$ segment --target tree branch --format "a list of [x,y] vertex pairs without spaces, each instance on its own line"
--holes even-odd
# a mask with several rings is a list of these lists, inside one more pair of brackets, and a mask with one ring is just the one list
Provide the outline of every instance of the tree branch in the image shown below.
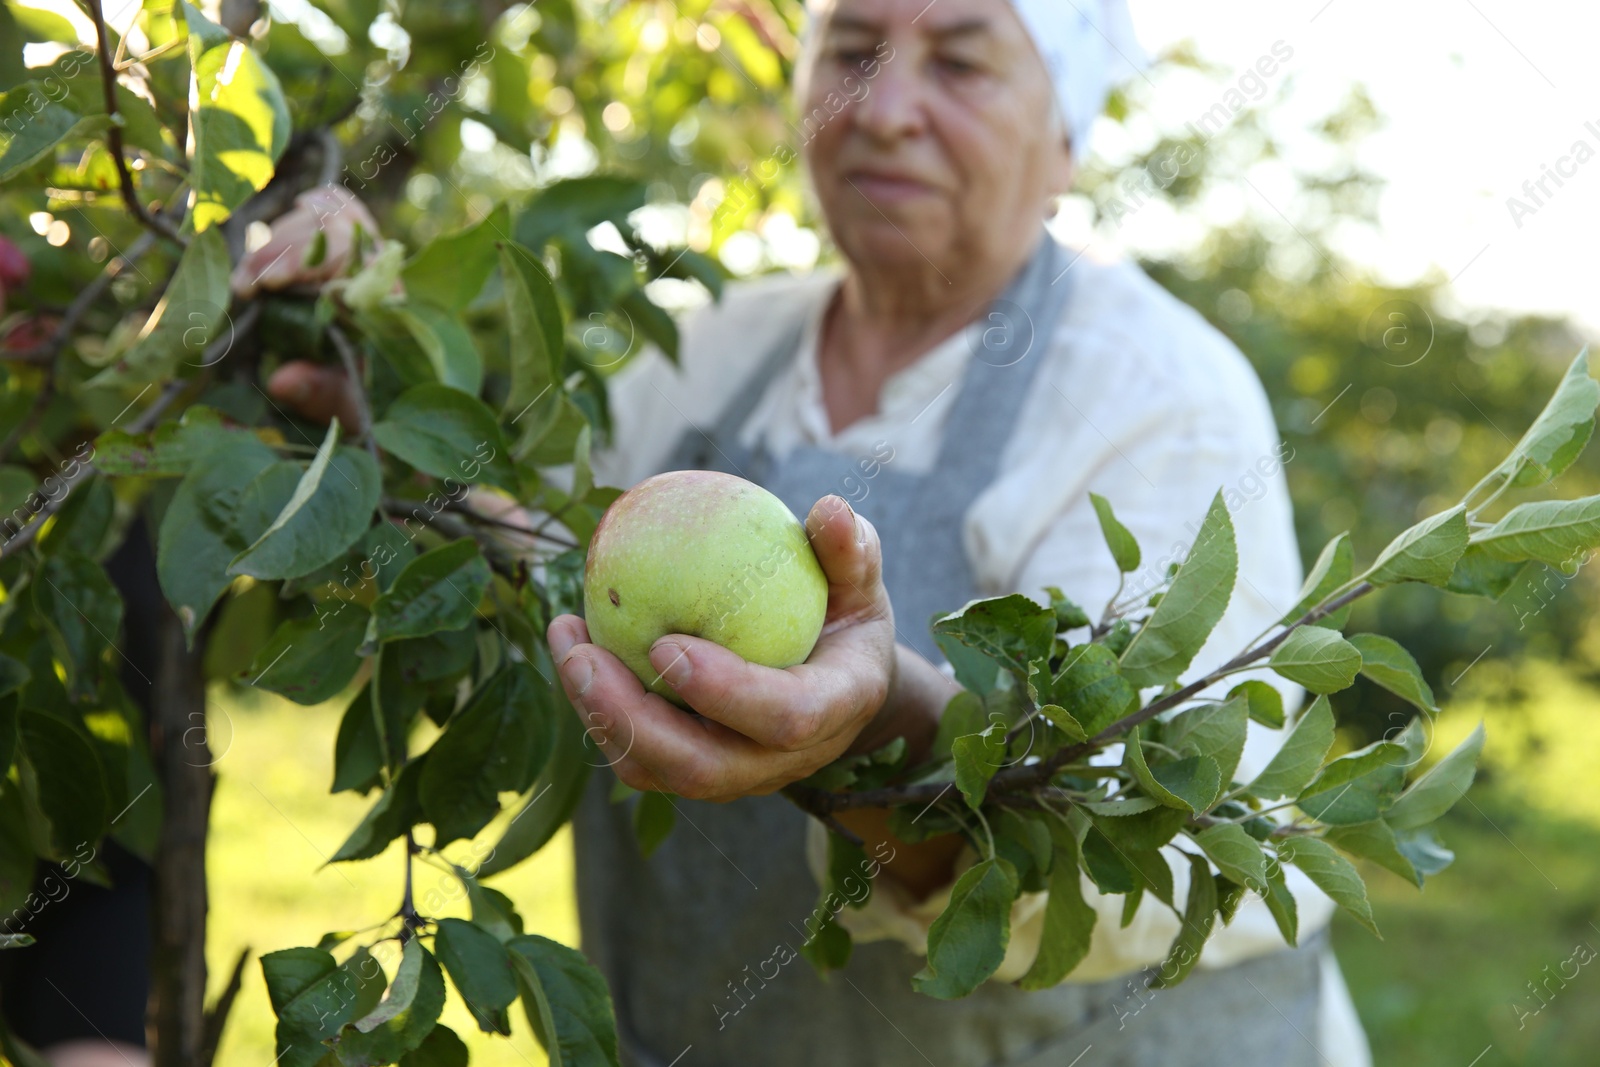
[[[1296,629],[1314,623],[1375,590],[1376,586],[1363,581],[1343,594],[1312,609],[1273,638],[1244,651],[1219,668],[1106,727],[1084,743],[1066,746],[1040,762],[1003,769],[989,781],[987,797],[1034,791],[1044,787],[1064,767],[1126,734],[1129,730],[1186,701],[1228,675],[1270,655]],[[930,804],[953,787],[950,782],[934,782],[844,793],[833,793],[807,787],[790,786],[783,793],[804,810],[822,819],[834,811],[913,804]]]
[[[0,547],[0,562],[15,555],[34,541],[46,521],[60,509],[71,494],[71,489],[97,471],[92,462],[80,463],[73,473],[62,478],[63,491],[54,500],[49,498],[31,522]],[[160,395],[134,420],[128,425],[128,432],[137,434],[149,430],[171,404],[191,383],[187,381],[175,381],[168,384]]]
[[168,220],[146,210],[139,200],[126,162],[122,137],[121,117],[116,96],[116,75],[104,14],[104,0],[96,0],[93,6],[88,9],[95,27],[98,45],[98,54],[105,104],[110,123],[106,136],[108,149],[117,170],[123,200],[131,214],[149,230],[181,246],[187,246],[187,241]]
[[136,239],[123,256],[113,258],[102,272],[91,281],[74,299],[58,323],[51,337],[33,348],[10,352],[0,351],[0,360],[48,364],[52,362],[68,341],[83,316],[119,275],[147,252],[155,244],[156,236],[147,232]]

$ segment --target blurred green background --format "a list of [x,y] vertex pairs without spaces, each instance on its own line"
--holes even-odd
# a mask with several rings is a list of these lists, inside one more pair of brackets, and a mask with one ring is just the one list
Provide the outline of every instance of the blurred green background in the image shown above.
[[[800,26],[800,0],[636,2],[541,0],[537,6],[414,2],[396,14],[360,0],[278,3],[264,42],[302,126],[336,115],[350,161],[395,153],[366,191],[387,233],[415,245],[563,177],[620,173],[646,186],[648,203],[629,217],[643,236],[664,247],[685,240],[738,277],[775,269],[805,269],[832,254],[794,165],[763,181],[757,166],[794,139],[786,94]],[[1295,459],[1287,466],[1305,560],[1340,530],[1353,529],[1358,558],[1369,558],[1397,531],[1449,504],[1500,456],[1536,413],[1584,339],[1565,322],[1459,307],[1442,275],[1388,287],[1332,251],[1338,226],[1375,223],[1379,179],[1361,169],[1355,148],[1384,121],[1359,85],[1288,147],[1262,118],[1292,86],[1292,78],[1212,137],[1150,121],[1150,82],[1112,100],[1107,116],[1124,128],[1115,160],[1091,159],[1068,213],[1112,235],[1129,206],[1124,179],[1186,147],[1193,160],[1165,189],[1143,193],[1176,219],[1194,219],[1204,198],[1242,183],[1261,159],[1287,162],[1301,189],[1279,220],[1247,215],[1145,265],[1157,279],[1234,339],[1258,368]],[[1500,602],[1468,601],[1423,586],[1394,589],[1358,605],[1351,628],[1388,633],[1412,649],[1446,707],[1435,742],[1443,752],[1484,717],[1489,736],[1481,782],[1446,827],[1459,862],[1420,894],[1381,870],[1368,871],[1384,941],[1340,923],[1336,942],[1379,1063],[1591,1065],[1600,1042],[1600,964],[1585,966],[1562,987],[1551,979],[1581,944],[1600,949],[1600,797],[1588,772],[1600,749],[1596,688],[1600,654],[1593,575],[1535,567]],[[340,701],[308,710],[216,684],[212,735],[220,780],[214,817],[211,964],[219,985],[241,946],[262,953],[387,915],[399,898],[400,854],[334,868],[321,865],[363,813],[360,797],[325,795]],[[567,842],[497,880],[537,931],[573,943],[576,933]],[[254,965],[224,1041],[223,1063],[271,1061],[270,1012]],[[1351,746],[1403,725],[1407,706],[1364,683],[1334,700]],[[472,1038],[475,1064],[543,1062],[521,1021],[511,1043]],[[707,297],[699,282],[666,276],[645,287],[658,305],[681,310]],[[436,110],[426,100],[486,42],[494,57]],[[606,222],[564,264],[605,266],[618,234]],[[1567,497],[1600,491],[1600,455],[1592,451],[1564,479]],[[1226,84],[1232,76],[1180,49],[1156,66]],[[476,1035],[457,1002],[445,1021]]]

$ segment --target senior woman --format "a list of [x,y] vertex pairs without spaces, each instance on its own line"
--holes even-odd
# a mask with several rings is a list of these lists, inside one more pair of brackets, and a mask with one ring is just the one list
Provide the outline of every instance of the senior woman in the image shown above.
[[[1052,201],[1066,190],[1113,75],[1139,54],[1121,0],[817,0],[813,8],[796,91],[806,125],[805,162],[842,268],[729,286],[722,300],[684,323],[679,369],[651,350],[617,376],[611,390],[615,440],[594,458],[600,480],[625,487],[663,469],[726,469],[766,485],[802,516],[831,585],[827,625],[808,663],[782,671],[752,665],[709,641],[673,634],[652,648],[651,661],[699,717],[654,696],[571,615],[553,620],[547,634],[568,694],[612,766],[594,777],[574,819],[582,946],[610,983],[625,1062],[639,1066],[852,1064],[963,1067],[1367,1065],[1370,1057],[1324,933],[1333,905],[1294,868],[1286,872],[1300,905],[1300,948],[1286,948],[1263,902],[1251,898],[1207,944],[1195,973],[1176,990],[1149,992],[1141,970],[1161,961],[1180,920],[1149,897],[1124,924],[1121,899],[1083,888],[1100,915],[1088,958],[1061,986],[1027,993],[1007,983],[1025,972],[1039,943],[1043,894],[1027,894],[1013,906],[1011,948],[997,976],[963,1001],[936,1001],[911,991],[928,933],[971,849],[949,836],[914,845],[891,839],[882,811],[842,815],[887,862],[867,906],[840,914],[858,941],[846,967],[826,982],[797,958],[817,896],[821,827],[773,792],[838,758],[905,737],[914,757],[928,748],[954,687],[927,621],[976,597],[1059,586],[1085,605],[1103,603],[1119,586],[1087,494],[1104,494],[1154,558],[1180,559],[1214,492],[1226,488],[1240,545],[1241,577],[1231,606],[1195,663],[1197,671],[1235,652],[1294,601],[1301,575],[1276,430],[1258,379],[1233,345],[1132,266],[1065,249],[1043,229]],[[679,826],[648,859],[635,846],[628,805],[610,802],[614,783],[674,793]],[[1253,723],[1240,775],[1262,768],[1283,738]],[[284,370],[271,389],[303,402],[306,369]],[[1181,895],[1189,867],[1178,859],[1173,872]]]
[[[1196,665],[1235,651],[1293,601],[1300,575],[1277,435],[1258,380],[1232,345],[1129,264],[1103,263],[1060,246],[1042,227],[1053,199],[1066,191],[1110,74],[1136,51],[1121,4],[1064,5],[1052,0],[824,0],[815,4],[798,80],[799,111],[811,117],[803,156],[843,270],[737,285],[684,326],[681,371],[653,353],[618,375],[612,390],[616,440],[596,469],[618,486],[676,467],[720,468],[763,483],[803,516],[831,585],[828,627],[808,663],[783,672],[754,666],[704,639],[669,635],[652,648],[651,661],[701,719],[653,696],[570,615],[553,621],[548,635],[567,691],[626,785],[676,792],[680,827],[648,860],[638,855],[626,806],[608,803],[609,776],[597,776],[575,819],[583,947],[610,980],[626,1054],[637,1064],[1042,1064],[1285,1065],[1366,1063],[1365,1043],[1324,940],[1331,904],[1301,877],[1301,948],[1285,949],[1262,902],[1253,900],[1210,943],[1189,983],[1155,995],[1134,972],[1161,960],[1179,920],[1151,899],[1120,929],[1120,898],[1101,898],[1093,951],[1069,983],[1031,994],[1012,987],[1038,945],[1041,897],[1017,902],[1011,953],[998,976],[963,1001],[940,1002],[912,993],[910,978],[964,855],[958,842],[898,843],[868,907],[841,915],[860,941],[842,973],[826,982],[794,958],[816,898],[816,825],[772,792],[837,758],[904,736],[915,753],[929,744],[953,687],[926,623],[973,597],[1059,586],[1086,604],[1111,596],[1118,582],[1086,495],[1098,489],[1155,555],[1187,539],[1219,486],[1233,490],[1243,569],[1235,601]],[[1246,761],[1262,766],[1282,737],[1253,726]],[[851,825],[874,845],[888,839],[882,814],[855,813]]]

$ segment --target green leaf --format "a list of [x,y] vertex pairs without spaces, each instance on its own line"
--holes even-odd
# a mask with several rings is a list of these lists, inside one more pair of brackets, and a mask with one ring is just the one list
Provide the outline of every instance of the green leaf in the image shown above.
[[58,856],[69,856],[82,846],[99,841],[112,814],[101,765],[89,738],[64,719],[25,707],[18,718],[20,752],[30,766],[38,805],[50,823],[50,841]]
[[619,1067],[614,1011],[605,980],[579,952],[538,935],[525,935],[508,942],[529,1022],[546,1051],[551,1067]]
[[333,782],[329,789],[331,793],[353,790],[365,793],[381,783],[381,770],[386,764],[371,705],[371,685],[360,688],[342,715],[336,739]]
[[120,430],[108,430],[94,441],[94,461],[97,468],[107,474],[130,476],[163,477],[182,477],[215,449],[241,437],[251,436],[248,431],[225,427],[216,410],[196,404],[186,410],[180,420],[164,422],[148,433],[136,435]]
[[1315,777],[1334,741],[1335,729],[1331,706],[1325,696],[1319,696],[1299,715],[1293,730],[1282,746],[1248,788],[1250,793],[1263,800],[1271,800],[1298,795]]
[[1314,626],[1301,626],[1292,631],[1269,657],[1268,666],[1281,676],[1319,694],[1332,693],[1350,687],[1361,668],[1362,660],[1360,652],[1336,631]]
[[1055,636],[1055,613],[1019,593],[1001,597],[970,601],[960,609],[938,619],[933,626],[933,633],[947,635],[1003,664],[1026,679],[1029,661],[1048,656]]
[[1600,403],[1600,384],[1591,375],[1586,347],[1570,365],[1555,393],[1537,418],[1490,477],[1509,478],[1516,487],[1528,487],[1540,484],[1557,476],[1575,460],[1592,433],[1595,410]]
[[976,810],[981,806],[990,780],[1005,760],[1005,727],[997,723],[980,732],[956,738],[952,745],[952,754],[955,766],[955,782],[970,808]]
[[[943,634],[933,634],[933,641],[954,670],[956,679],[966,693],[977,701],[981,708],[981,698],[995,691],[1002,676],[1006,677],[1000,665],[983,653],[967,646],[951,636]],[[933,621],[942,618],[943,614],[935,614]]]
[[1209,757],[1189,757],[1152,768],[1147,764],[1140,736],[1140,728],[1135,728],[1129,735],[1125,749],[1125,763],[1145,791],[1163,805],[1192,813],[1205,811],[1217,799],[1223,785],[1217,762]]
[[676,809],[669,795],[657,792],[643,792],[635,802],[632,815],[634,832],[641,854],[647,859],[669,835],[675,823]]
[[[30,677],[30,672],[25,664],[8,656],[0,654],[0,697],[4,697],[26,685]],[[5,764],[9,768],[9,759]]]
[[499,245],[499,260],[504,279],[510,349],[511,386],[503,412],[515,422],[558,380],[563,353],[563,320],[553,281],[535,253],[513,241]]
[[1136,571],[1140,565],[1141,555],[1139,545],[1131,533],[1116,518],[1109,502],[1099,495],[1091,492],[1089,496],[1097,516],[1106,543],[1119,570],[1124,573]]
[[267,579],[302,577],[337,559],[368,530],[383,482],[377,465],[366,452],[336,446],[340,423],[331,421],[325,440],[297,485],[293,495],[258,539],[232,560],[228,573]]
[[1058,633],[1089,626],[1091,621],[1083,608],[1067,597],[1057,586],[1045,586],[1045,590],[1051,599],[1051,609],[1055,613]]
[[486,877],[510,868],[541,849],[570,818],[580,799],[592,767],[599,763],[600,757],[576,712],[571,708],[561,687],[554,686],[549,695],[554,704],[551,714],[554,721],[552,753],[539,777],[531,788],[529,798],[518,811],[479,868],[479,875]]
[[509,1034],[509,1027],[502,1028],[497,1023],[497,1015],[503,1020],[503,1011],[516,999],[518,992],[509,954],[499,939],[481,927],[459,918],[443,918],[438,921],[434,950],[479,1027],[486,1032]]
[[1225,702],[1198,705],[1182,712],[1167,721],[1163,736],[1165,743],[1187,756],[1202,756],[1211,758],[1217,763],[1222,785],[1231,784],[1245,745],[1249,719],[1246,697],[1230,697]]
[[1018,981],[1019,987],[1027,991],[1053,987],[1073,971],[1088,953],[1097,916],[1096,910],[1083,899],[1077,842],[1069,831],[1053,835],[1058,852],[1051,868],[1045,914],[1037,953],[1029,969]]
[[469,1055],[467,1047],[456,1033],[447,1026],[439,1024],[430,1031],[417,1048],[404,1055],[399,1061],[400,1067],[468,1067]]
[[1431,876],[1445,870],[1454,861],[1454,853],[1442,845],[1432,827],[1425,827],[1398,832],[1396,836],[1397,847],[1401,853],[1412,865],[1419,877]]
[[96,692],[105,654],[111,648],[123,618],[123,606],[120,594],[98,562],[70,549],[47,559],[34,576],[33,602],[54,654],[64,670],[68,688],[76,699],[91,699]]
[[421,979],[424,949],[420,941],[413,939],[406,943],[402,951],[402,958],[394,977],[381,1001],[350,1024],[361,1033],[366,1034],[395,1018],[410,1007],[418,992]]
[[997,970],[1003,960],[1010,934],[1010,910],[1017,891],[1016,871],[1005,859],[985,859],[964,871],[952,887],[949,903],[930,928],[927,941],[927,964],[911,978],[915,991],[939,999],[956,999],[968,995]]
[[[1327,543],[1304,581],[1295,605],[1280,621],[1280,625],[1289,626],[1337,590],[1348,583],[1353,573],[1353,550],[1348,531],[1339,534]],[[1314,624],[1341,631],[1348,618],[1350,605],[1347,605]]]
[[1217,492],[1194,543],[1165,595],[1120,657],[1122,673],[1136,687],[1164,685],[1179,677],[1187,669],[1226,610],[1237,575],[1237,550],[1234,530],[1221,491]]
[[1093,737],[1138,707],[1138,693],[1127,679],[1122,677],[1116,655],[1102,645],[1090,643],[1072,649],[1051,686],[1052,702],[1064,708],[1089,736]]
[[802,943],[799,953],[810,962],[818,975],[826,978],[831,971],[842,969],[848,962],[853,950],[852,935],[830,915]]
[[1296,901],[1287,886],[1285,872],[1281,864],[1273,863],[1267,869],[1268,892],[1262,898],[1286,942],[1291,947],[1297,945],[1298,925],[1298,914]]
[[182,5],[190,31],[189,48],[193,74],[191,97],[198,103],[190,121],[194,140],[188,182],[193,191],[193,203],[185,225],[195,232],[205,231],[224,220],[270,180],[291,133],[289,112],[276,74],[246,42],[207,32],[216,29],[187,2]]
[[334,1036],[357,1011],[366,1011],[382,992],[384,985],[382,968],[364,949],[337,967],[331,955],[319,949],[299,948],[270,953],[260,958],[263,972],[277,1018],[276,1039],[279,1067],[317,1067],[329,1053],[323,1042]]
[[457,866],[454,871],[467,888],[472,922],[488,932],[503,944],[524,932],[523,922],[510,899],[497,890],[484,886],[463,868]]
[[1405,530],[1386,547],[1362,578],[1376,587],[1407,581],[1416,581],[1439,586],[1446,585],[1456,564],[1468,547],[1468,529],[1465,506],[1458,505]]
[[[439,962],[417,940],[407,943],[402,963],[386,999],[349,1029],[342,1031],[336,1048],[339,1063],[347,1067],[373,1067],[394,1063],[406,1053],[418,1047],[435,1026],[444,1006],[445,988]],[[418,960],[414,986],[402,987],[401,980],[411,959]]]
[[475,541],[462,539],[428,551],[407,564],[390,589],[375,601],[373,612],[380,640],[421,637],[442,631],[460,630],[471,623],[493,576]]
[[205,352],[212,343],[231,336],[232,324],[224,321],[231,299],[229,284],[230,261],[225,240],[220,232],[201,234],[190,241],[163,296],[145,322],[131,348],[121,358],[90,381],[90,386],[144,385],[175,377],[185,364],[196,367],[206,366]]
[[419,779],[428,761],[425,755],[406,763],[392,784],[386,790],[328,862],[341,862],[372,858],[382,853],[390,843],[424,818],[418,797]]
[[627,316],[641,334],[660,350],[665,357],[674,364],[678,364],[680,340],[676,322],[665,310],[653,302],[642,288],[635,287],[623,293],[616,300],[616,307]]
[[602,173],[557,181],[541,190],[531,198],[517,219],[516,236],[523,245],[540,248],[551,238],[560,235],[576,241],[598,224],[611,220],[624,233],[628,228],[628,215],[646,204],[647,188],[644,182],[630,176]]
[[1500,599],[1531,564],[1524,562],[1509,562],[1494,558],[1482,546],[1469,544],[1468,549],[1457,563],[1446,586],[1448,591],[1463,595],[1469,595]]
[[1146,811],[1118,817],[1093,819],[1094,825],[1110,839],[1115,841],[1118,848],[1129,852],[1155,850],[1168,843],[1188,821],[1189,813],[1181,809],[1164,805]]
[[1424,880],[1409,859],[1400,851],[1394,830],[1384,819],[1329,828],[1325,839],[1347,853],[1368,859],[1405,878],[1420,888]]
[[1265,894],[1268,890],[1266,880],[1266,858],[1259,843],[1240,826],[1232,824],[1216,824],[1193,835],[1196,842],[1225,877],[1259,894]]
[[1129,849],[1122,853],[1122,858],[1135,874],[1135,895],[1147,891],[1170,906],[1173,902],[1174,887],[1171,869],[1161,852],[1151,849]]
[[1272,729],[1281,729],[1285,723],[1285,714],[1282,695],[1277,688],[1264,681],[1253,679],[1240,683],[1228,692],[1229,701],[1241,696],[1246,700],[1248,718]]
[[1434,713],[1438,711],[1431,689],[1425,681],[1415,660],[1406,649],[1388,637],[1371,633],[1353,635],[1347,639],[1360,653],[1362,660],[1361,673],[1380,686],[1401,697],[1426,712]]
[[7,182],[51,154],[63,143],[97,135],[110,124],[104,115],[85,116],[52,100],[46,87],[30,80],[0,96],[0,182]]
[[483,481],[517,493],[518,480],[509,458],[509,449],[491,412],[480,400],[448,385],[429,383],[411,387],[391,404],[382,420],[373,426],[373,437],[379,446],[422,472],[443,479],[452,478],[469,484]]
[[392,309],[392,314],[407,331],[426,357],[438,382],[471,397],[476,397],[482,385],[482,358],[467,327],[456,314],[420,301],[410,301]]
[[1363,822],[1376,818],[1390,806],[1399,792],[1407,762],[1407,749],[1393,742],[1380,741],[1328,763],[1297,799],[1298,807],[1325,823],[1336,825]]
[[1576,557],[1600,545],[1600,496],[1591,496],[1572,500],[1548,500],[1524,503],[1513,508],[1490,528],[1474,532],[1470,543],[1492,558],[1508,563],[1518,563],[1532,560],[1558,567],[1571,564]]
[[299,704],[314,705],[329,699],[343,690],[353,678],[362,661],[357,653],[367,629],[368,613],[358,605],[345,605],[344,609],[321,616],[315,615],[283,622],[256,655],[245,675],[238,680],[243,684],[275,692]]
[[1184,853],[1191,865],[1190,882],[1181,928],[1157,974],[1146,986],[1151,989],[1166,989],[1181,983],[1197,963],[1201,952],[1216,922],[1218,903],[1217,887],[1206,858]]
[[498,792],[527,790],[545,764],[551,745],[550,710],[543,696],[548,687],[528,663],[511,663],[483,685],[452,720],[430,750],[421,778],[419,794],[424,812],[437,831],[435,848],[478,833],[499,810]]
[[1054,704],[1045,704],[1038,707],[1039,714],[1064,733],[1068,740],[1078,743],[1086,742],[1089,735],[1082,725],[1064,708]]
[[497,263],[497,244],[509,229],[510,215],[508,205],[500,204],[478,223],[454,233],[435,238],[422,248],[404,267],[402,275],[407,294],[444,309],[458,313],[466,309],[478,295]]
[[1102,824],[1096,823],[1090,827],[1082,842],[1081,857],[1083,868],[1103,895],[1127,894],[1135,892],[1138,886],[1135,872],[1125,857],[1130,853],[1119,847],[1102,828]]
[[[161,523],[158,539],[157,570],[162,590],[183,624],[190,642],[217,600],[233,581],[227,567],[238,551],[259,535],[264,526],[249,529],[249,516],[235,516],[234,508],[254,480],[277,462],[271,449],[254,437],[242,436],[219,443],[213,452],[197,460],[172,497]],[[208,510],[227,509],[224,517],[213,516]]]
[[1387,822],[1398,830],[1415,829],[1433,821],[1449,810],[1470,789],[1485,738],[1483,725],[1481,721],[1471,734],[1441,761],[1415,781],[1398,799],[1385,816]]
[[1312,881],[1373,934],[1380,936],[1367,897],[1365,886],[1356,869],[1327,843],[1317,838],[1306,836],[1296,836],[1277,845],[1280,858],[1300,868]]

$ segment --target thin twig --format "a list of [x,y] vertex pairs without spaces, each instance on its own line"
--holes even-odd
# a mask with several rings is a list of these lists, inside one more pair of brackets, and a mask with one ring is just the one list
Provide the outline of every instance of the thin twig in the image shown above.
[[82,317],[121,273],[130,267],[155,244],[155,235],[146,232],[133,242],[124,255],[112,259],[103,271],[78,294],[58,323],[51,337],[34,348],[0,353],[0,361],[51,363],[68,341]]
[[372,434],[373,420],[362,373],[353,344],[338,325],[329,323],[328,332],[341,358],[357,412],[359,432],[373,461],[382,464],[379,451]]
[[[0,562],[12,556],[33,542],[49,518],[53,516],[70,496],[70,489],[97,471],[92,462],[85,462],[69,475],[61,477],[62,491],[59,496],[48,500],[31,522],[0,547]],[[128,425],[128,432],[135,434],[144,432],[151,428],[170,405],[192,383],[187,381],[175,381],[168,384],[160,395],[135,419]]]
[[454,539],[471,538],[478,543],[492,569],[515,582],[518,578],[516,562],[505,554],[500,543],[488,532],[473,528],[471,524],[448,517],[443,508],[435,512],[425,502],[385,496],[379,505],[386,512],[406,522],[419,508],[430,513],[423,526],[432,526],[445,536]]
[[247,947],[240,952],[224,990],[204,1016],[200,1067],[212,1067],[224,1028],[234,1002],[242,986],[243,972],[251,952],[251,948]]
[[181,246],[187,246],[187,241],[168,220],[146,210],[139,200],[124,155],[121,118],[116,95],[117,85],[113,54],[110,49],[104,11],[104,0],[96,0],[95,4],[88,9],[95,27],[98,45],[98,54],[105,104],[110,123],[106,134],[107,146],[117,171],[123,200],[131,214],[142,224],[153,232]]

